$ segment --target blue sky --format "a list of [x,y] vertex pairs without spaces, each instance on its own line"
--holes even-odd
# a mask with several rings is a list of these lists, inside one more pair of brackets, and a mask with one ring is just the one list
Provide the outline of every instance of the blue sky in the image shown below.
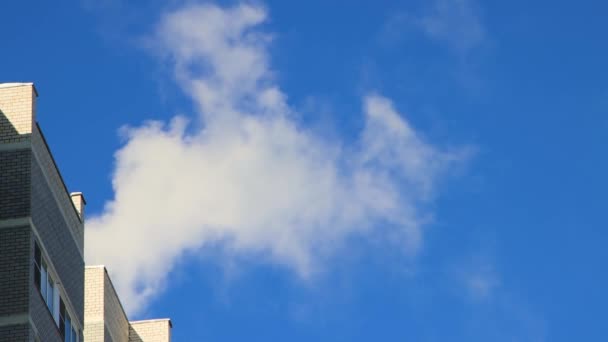
[[108,265],[133,318],[172,317],[175,341],[597,341],[605,338],[608,277],[604,264],[608,260],[606,224],[608,98],[605,6],[597,2],[536,1],[480,2],[470,0],[325,2],[149,1],[144,5],[110,0],[65,2],[5,3],[0,8],[0,82],[35,81],[39,92],[38,118],[70,189],[84,192],[88,202],[87,260]]

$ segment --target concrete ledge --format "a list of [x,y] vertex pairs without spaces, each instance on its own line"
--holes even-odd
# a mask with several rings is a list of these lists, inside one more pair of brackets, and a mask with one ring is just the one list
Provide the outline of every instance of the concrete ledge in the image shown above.
[[21,314],[6,316],[0,316],[0,326],[21,325],[30,323],[30,318],[29,314],[25,313]]
[[20,140],[20,141],[0,143],[0,151],[8,151],[19,150],[30,149],[32,145],[31,144],[31,140],[30,142],[29,137],[21,137],[23,138],[15,139],[16,140]]
[[28,215],[27,217],[16,218],[12,219],[8,219],[0,220],[0,229],[5,228],[9,228],[25,226],[30,226],[31,219]]

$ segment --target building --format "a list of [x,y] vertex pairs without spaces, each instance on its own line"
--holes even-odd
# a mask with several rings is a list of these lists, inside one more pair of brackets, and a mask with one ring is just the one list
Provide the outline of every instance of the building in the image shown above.
[[83,196],[78,193],[70,194],[59,172],[36,120],[36,105],[37,91],[32,83],[0,84],[0,341],[64,341],[67,337],[74,341],[81,341],[84,324],[84,237],[83,210],[85,203]]
[[160,319],[140,321],[129,321],[115,290],[105,266],[90,266],[85,268],[85,312],[84,316],[85,324],[84,338],[86,342],[170,342],[172,324],[169,319]]
[[[36,119],[37,90],[32,83],[0,83],[0,342],[9,341],[75,342],[90,341],[130,341],[161,342],[170,341],[171,322],[167,320],[128,322],[105,269],[99,266],[85,269],[84,254],[84,210],[86,202],[81,192],[69,193]],[[103,318],[90,314],[100,309],[96,303],[102,303]],[[101,325],[105,332],[97,336],[95,332]],[[86,276],[87,299],[85,303],[85,272]],[[103,283],[99,291],[95,287],[98,282]]]

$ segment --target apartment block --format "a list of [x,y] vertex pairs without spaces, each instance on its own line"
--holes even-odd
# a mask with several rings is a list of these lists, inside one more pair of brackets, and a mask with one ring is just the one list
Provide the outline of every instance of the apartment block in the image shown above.
[[[81,192],[69,192],[37,121],[36,105],[38,94],[33,83],[0,83],[0,342],[38,341],[43,342],[122,341],[170,341],[171,322],[167,320],[136,322],[128,322],[105,268],[87,268],[87,294],[96,300],[85,300],[84,222],[86,201]],[[97,337],[100,324],[103,332]]]
[[83,194],[69,194],[42,133],[36,122],[36,109],[37,91],[32,83],[0,84],[0,341],[81,341],[84,324],[84,230],[83,212],[85,203]]

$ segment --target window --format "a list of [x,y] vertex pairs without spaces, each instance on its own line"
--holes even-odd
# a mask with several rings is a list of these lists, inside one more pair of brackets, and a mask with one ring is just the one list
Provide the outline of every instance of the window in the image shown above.
[[68,313],[65,313],[64,325],[63,330],[64,341],[67,342],[78,342],[79,338],[79,330],[73,325],[69,315]]
[[35,277],[34,277],[36,288],[41,291],[41,266],[40,268],[41,262],[41,251],[37,243],[35,245],[34,261],[35,271]]
[[71,337],[72,337],[71,342],[78,342],[78,336],[79,338],[77,331],[74,326],[72,326],[72,330]]
[[47,291],[47,287],[48,283],[47,280],[48,276],[47,275],[47,268],[46,263],[42,260],[42,265],[40,271],[41,284],[41,288],[40,288],[42,296],[46,303]]
[[53,308],[54,304],[55,286],[53,279],[50,274],[49,275],[47,270],[47,295],[45,299],[48,307],[51,313],[55,312]]
[[60,292],[59,286],[52,276],[47,263],[43,255],[39,245],[35,242],[34,255],[34,282],[58,327],[59,331],[65,342],[79,342],[79,330],[72,322]]
[[36,245],[35,252],[35,285],[40,292],[44,301],[49,309],[54,319],[57,321],[56,307],[56,303],[58,299],[58,291],[56,288],[56,284],[53,278],[48,271],[48,266],[46,262],[42,257],[38,245]]
[[[60,311],[59,318],[59,326],[60,334],[65,337],[66,331],[66,321],[67,315],[65,307],[65,305],[62,299],[60,299],[60,305],[59,313]],[[68,341],[67,338],[66,341]]]
[[65,325],[65,342],[71,342],[71,335],[72,329],[71,324],[71,320],[68,314],[66,314]]

